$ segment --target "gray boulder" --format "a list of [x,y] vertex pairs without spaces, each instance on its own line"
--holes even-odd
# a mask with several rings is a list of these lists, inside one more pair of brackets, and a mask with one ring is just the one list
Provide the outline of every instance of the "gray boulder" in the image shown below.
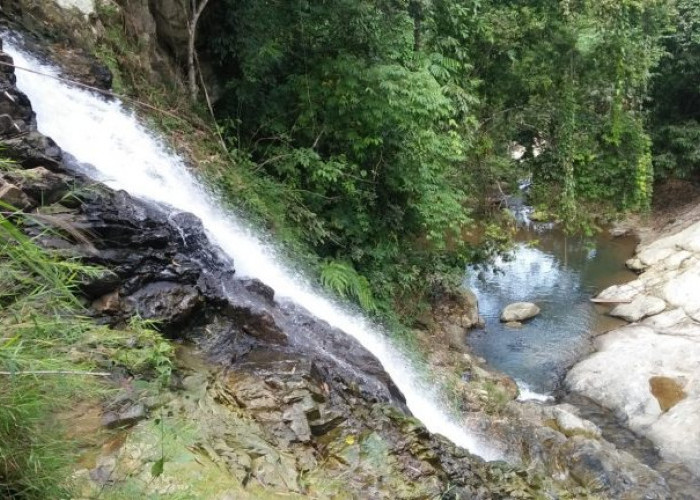
[[536,304],[529,302],[518,302],[506,306],[502,312],[499,320],[506,323],[515,322],[521,322],[534,317],[540,313],[540,309]]
[[648,316],[652,316],[662,312],[666,309],[666,304],[664,300],[656,297],[640,294],[630,303],[617,305],[610,313],[611,316],[618,317],[629,322],[636,322]]

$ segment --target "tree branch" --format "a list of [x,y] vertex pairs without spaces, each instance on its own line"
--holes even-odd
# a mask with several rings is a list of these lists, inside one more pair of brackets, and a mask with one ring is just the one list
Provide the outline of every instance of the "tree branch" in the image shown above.
[[106,377],[111,376],[111,373],[105,372],[87,372],[83,371],[61,370],[39,370],[37,371],[18,371],[14,372],[6,371],[0,371],[0,375],[14,376],[15,375],[19,376],[38,375],[76,375],[87,376]]

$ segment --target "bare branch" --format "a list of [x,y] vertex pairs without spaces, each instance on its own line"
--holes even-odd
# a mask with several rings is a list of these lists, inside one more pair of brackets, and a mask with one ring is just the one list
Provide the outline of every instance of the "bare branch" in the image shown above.
[[15,376],[46,375],[75,375],[86,376],[107,377],[111,376],[111,373],[105,372],[88,372],[82,371],[60,370],[39,370],[37,371],[18,371],[14,372],[6,371],[0,371],[0,375]]

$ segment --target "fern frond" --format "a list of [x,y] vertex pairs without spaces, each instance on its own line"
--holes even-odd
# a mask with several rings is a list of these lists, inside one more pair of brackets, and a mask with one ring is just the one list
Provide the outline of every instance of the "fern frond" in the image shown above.
[[328,259],[323,264],[321,270],[321,282],[324,287],[343,298],[352,300],[359,304],[363,309],[369,312],[375,312],[377,309],[377,305],[371,290],[369,282],[366,278],[358,273],[350,263]]

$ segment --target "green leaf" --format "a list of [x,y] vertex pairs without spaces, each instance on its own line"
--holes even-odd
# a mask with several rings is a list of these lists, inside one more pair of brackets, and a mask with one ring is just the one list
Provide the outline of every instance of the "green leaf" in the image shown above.
[[162,457],[156,461],[153,465],[151,469],[151,474],[154,478],[162,475],[164,471],[164,467],[165,459],[166,458]]

